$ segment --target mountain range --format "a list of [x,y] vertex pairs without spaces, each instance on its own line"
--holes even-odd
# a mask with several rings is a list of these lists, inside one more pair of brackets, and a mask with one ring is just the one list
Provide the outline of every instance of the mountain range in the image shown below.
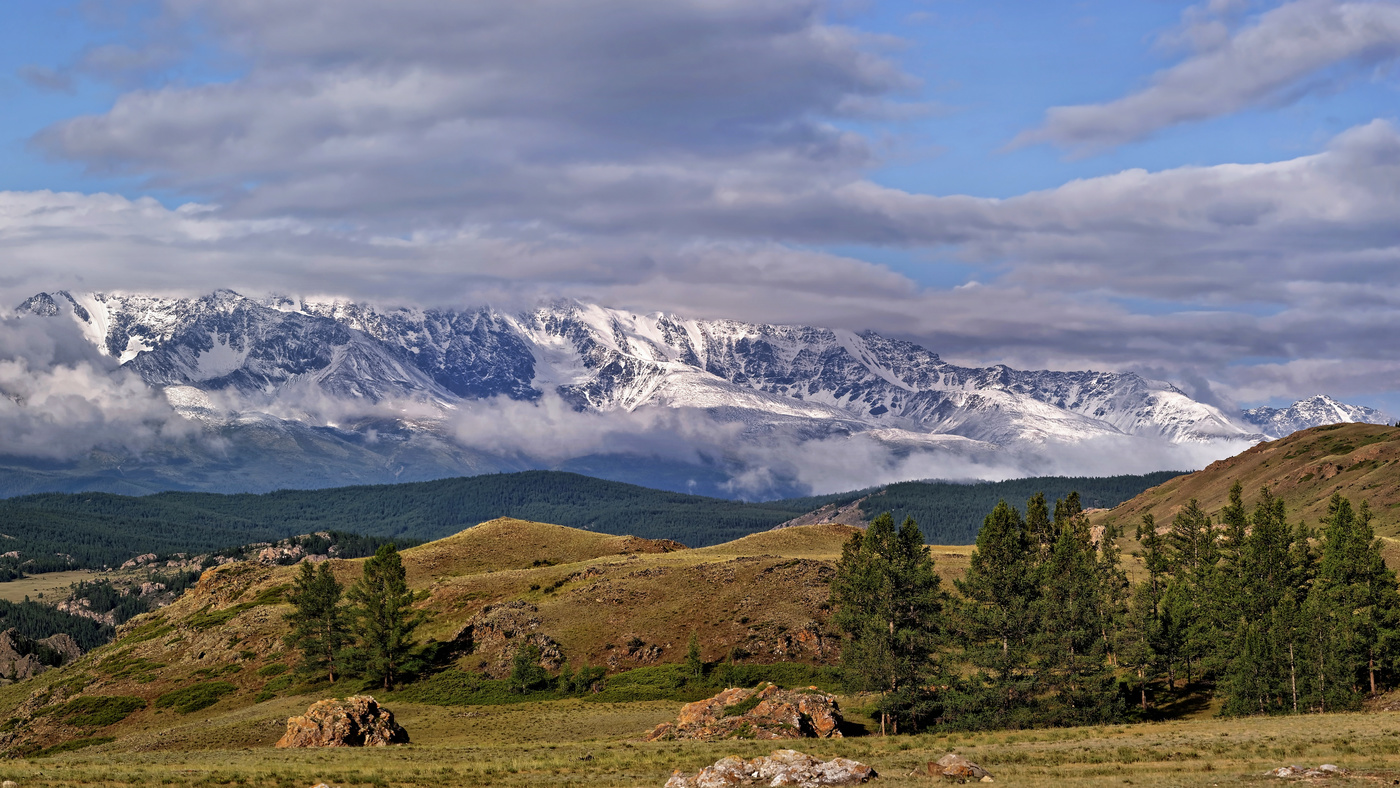
[[[1316,396],[1283,410],[1261,408],[1234,414],[1192,398],[1174,385],[1123,372],[1032,371],[955,366],[919,345],[869,332],[645,315],[568,300],[523,311],[384,308],[349,302],[246,297],[225,289],[200,298],[63,292],[37,294],[18,307],[20,319],[41,318],[78,331],[95,352],[161,394],[172,410],[218,440],[217,452],[198,441],[95,453],[47,468],[0,462],[0,492],[92,488],[128,492],[156,489],[256,490],[421,479],[545,466],[685,491],[738,495],[797,494],[936,475],[987,478],[1050,472],[1097,472],[1073,466],[1086,447],[1105,446],[1149,468],[1107,464],[1101,474],[1199,466],[1253,443],[1329,421],[1386,421],[1379,412]],[[832,479],[852,465],[852,478]]]

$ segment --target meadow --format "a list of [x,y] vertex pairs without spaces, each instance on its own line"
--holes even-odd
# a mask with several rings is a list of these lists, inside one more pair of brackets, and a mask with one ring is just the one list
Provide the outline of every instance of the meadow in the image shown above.
[[[312,698],[286,698],[231,713],[196,715],[174,727],[158,726],[124,735],[119,743],[0,764],[0,777],[27,786],[309,786],[322,782],[343,788],[566,785],[593,788],[663,785],[673,769],[692,772],[730,753],[752,758],[787,745],[824,758],[842,756],[870,763],[882,774],[876,785],[905,786],[933,784],[928,777],[910,774],[949,751],[959,752],[990,770],[1001,785],[1037,787],[1072,783],[1087,786],[1204,786],[1279,782],[1263,772],[1281,765],[1333,763],[1353,771],[1351,782],[1388,785],[1400,777],[1400,719],[1391,712],[1220,720],[1205,709],[1195,718],[1165,722],[1080,728],[974,733],[931,733],[883,738],[870,735],[796,742],[645,742],[647,729],[674,716],[678,702],[597,703],[569,700],[464,708],[395,703],[393,709],[414,740],[411,745],[369,750],[273,750],[286,715],[299,712]],[[856,726],[872,722],[858,713],[847,713]]]

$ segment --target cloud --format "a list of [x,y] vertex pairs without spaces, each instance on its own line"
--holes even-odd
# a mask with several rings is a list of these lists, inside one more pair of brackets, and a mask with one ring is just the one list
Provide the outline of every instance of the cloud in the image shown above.
[[0,318],[0,446],[5,456],[64,461],[82,459],[96,450],[122,455],[139,453],[159,446],[204,439],[198,426],[178,416],[159,393],[149,389],[137,375],[113,367],[111,360],[101,357],[68,321]]
[[[698,188],[721,189],[726,180],[754,178],[775,188],[826,177],[844,177],[872,160],[862,139],[831,126],[830,119],[887,110],[891,95],[915,84],[879,53],[882,39],[825,22],[819,0],[682,0],[678,2],[533,0],[515,3],[448,3],[412,0],[387,5],[373,0],[169,0],[170,16],[204,28],[250,64],[246,76],[226,83],[135,91],[122,96],[108,112],[58,123],[36,138],[42,149],[100,172],[139,175],[157,185],[211,196],[244,215],[330,216],[370,224],[388,219],[426,226],[470,221],[552,221],[565,226],[591,203],[641,205]],[[143,60],[137,50],[122,50],[123,60]]]
[[[1219,17],[1193,8],[1176,42],[1189,42],[1198,50],[1178,64],[1155,75],[1150,85],[1139,91],[1105,103],[1055,107],[1047,111],[1043,126],[1021,133],[1010,143],[1013,148],[1045,142],[1087,153],[1139,140],[1171,126],[1214,118],[1252,108],[1292,103],[1307,93],[1352,77],[1356,73],[1400,57],[1400,4],[1386,0],[1341,3],[1334,0],[1296,0],[1262,14],[1255,23],[1232,33]],[[1238,12],[1239,3],[1212,3],[1218,13]]]
[[[724,197],[640,206],[630,221],[619,204],[590,206],[589,232],[495,224],[388,235],[298,217],[243,218],[201,203],[170,209],[151,199],[38,192],[0,194],[0,246],[8,262],[0,286],[14,300],[55,287],[169,292],[175,282],[190,295],[226,286],[244,291],[339,295],[388,303],[523,308],[542,298],[572,296],[621,308],[877,331],[909,338],[967,364],[997,360],[1022,367],[1128,369],[1152,366],[1166,379],[1244,387],[1240,359],[1305,358],[1363,364],[1386,358],[1400,320],[1400,134],[1390,122],[1376,121],[1341,133],[1319,153],[1271,163],[1120,172],[1006,199],[917,195],[861,181],[825,191],[768,194],[737,189]],[[977,288],[929,289],[884,266],[791,244],[850,241],[936,249],[981,271]],[[1276,377],[1273,397],[1315,394]]]

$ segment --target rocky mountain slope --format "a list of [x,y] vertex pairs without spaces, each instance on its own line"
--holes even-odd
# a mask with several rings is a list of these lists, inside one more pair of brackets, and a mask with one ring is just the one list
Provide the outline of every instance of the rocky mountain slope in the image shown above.
[[1290,522],[1302,521],[1314,529],[1325,515],[1329,498],[1338,492],[1357,503],[1368,501],[1374,515],[1373,526],[1379,536],[1400,537],[1400,428],[1367,424],[1334,424],[1303,430],[1274,441],[1261,443],[1238,455],[1214,463],[1200,471],[1174,478],[1110,510],[1093,516],[1095,520],[1113,519],[1130,534],[1145,514],[1152,514],[1159,526],[1169,525],[1176,513],[1193,498],[1209,513],[1215,514],[1227,503],[1229,490],[1237,480],[1242,486],[1247,507],[1251,507],[1264,486],[1287,504]]
[[1242,416],[1245,421],[1255,426],[1269,438],[1280,438],[1301,430],[1326,424],[1351,423],[1390,424],[1386,414],[1372,408],[1341,403],[1326,395],[1317,395],[1294,403],[1286,408],[1259,407],[1243,411]]
[[[1010,453],[1033,454],[1047,446],[1136,438],[1157,446],[1241,444],[1256,441],[1316,418],[1375,418],[1364,409],[1317,408],[1242,417],[1192,399],[1173,385],[1128,373],[1037,371],[956,366],[918,345],[868,332],[688,319],[662,313],[642,315],[575,302],[558,302],[514,315],[490,309],[382,309],[365,304],[245,297],[227,290],[195,299],[126,294],[37,294],[19,307],[21,316],[74,321],[92,346],[161,391],[179,412],[224,433],[285,433],[288,441],[312,445],[317,460],[425,478],[455,467],[471,472],[541,466],[542,454],[555,466],[594,454],[632,454],[657,429],[588,423],[587,429],[608,434],[574,446],[513,445],[510,436],[496,436],[486,449],[472,441],[481,431],[472,416],[508,423],[512,405],[562,403],[567,411],[583,414],[698,414],[690,420],[661,425],[698,446],[679,464],[709,468],[717,479],[730,479],[761,462],[754,450],[860,435],[894,457],[929,451],[987,463]],[[346,455],[369,452],[372,458],[336,458],[341,443]],[[373,432],[374,442],[355,438]]]

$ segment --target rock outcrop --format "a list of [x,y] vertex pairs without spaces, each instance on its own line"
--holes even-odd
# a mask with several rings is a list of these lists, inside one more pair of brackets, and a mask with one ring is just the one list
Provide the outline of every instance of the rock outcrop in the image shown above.
[[842,786],[862,784],[877,776],[874,768],[862,763],[840,757],[824,762],[800,752],[786,749],[775,751],[769,756],[747,760],[734,756],[726,757],[690,777],[676,770],[664,788],[726,788],[730,786],[794,786],[798,788],[817,788],[821,786]]
[[542,620],[535,605],[519,600],[515,600],[496,605],[488,605],[451,638],[455,648],[462,653],[468,653],[478,657],[477,667],[490,678],[498,679],[510,676],[514,654],[522,647],[533,644],[541,650],[540,666],[550,671],[558,670],[564,663],[563,653],[556,641],[541,630]]
[[953,753],[949,753],[941,758],[936,762],[931,762],[927,765],[928,775],[934,777],[940,777],[960,783],[976,781],[992,783],[993,779],[986,769],[960,755]]
[[725,690],[712,698],[687,704],[681,710],[676,722],[661,724],[649,734],[648,740],[749,738],[760,739],[835,738],[843,736],[839,729],[842,722],[836,697],[821,692],[814,687],[800,690],[783,690],[771,684],[755,689],[734,688]]
[[407,732],[395,722],[392,712],[380,706],[374,698],[369,696],[353,696],[343,700],[331,699],[320,701],[312,705],[304,715],[288,718],[286,734],[275,744],[277,748],[383,746],[408,743],[409,739]]
[[27,680],[53,667],[57,667],[76,660],[83,652],[71,636],[61,633],[38,640],[27,638],[13,628],[0,633],[0,681],[6,682]]

